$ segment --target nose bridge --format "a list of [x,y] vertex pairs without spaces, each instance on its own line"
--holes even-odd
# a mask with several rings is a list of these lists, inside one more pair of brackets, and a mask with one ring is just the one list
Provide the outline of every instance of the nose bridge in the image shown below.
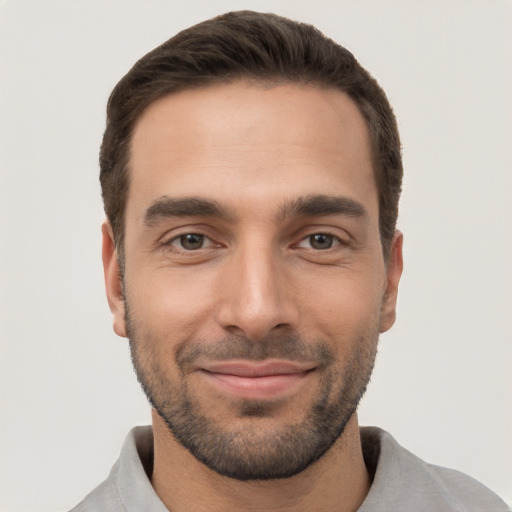
[[279,302],[279,278],[277,266],[273,252],[271,248],[263,247],[248,248],[242,251],[239,264],[239,275],[241,279],[239,288],[241,304],[245,303],[245,308],[249,314],[252,309],[255,314],[263,314],[272,303],[275,307]]
[[261,339],[277,327],[292,326],[295,322],[297,317],[294,306],[290,300],[290,294],[284,285],[284,271],[282,259],[273,246],[272,242],[256,236],[246,236],[246,239],[235,248],[226,271],[226,290],[225,300],[219,306],[219,321],[224,329],[243,335],[253,340]]

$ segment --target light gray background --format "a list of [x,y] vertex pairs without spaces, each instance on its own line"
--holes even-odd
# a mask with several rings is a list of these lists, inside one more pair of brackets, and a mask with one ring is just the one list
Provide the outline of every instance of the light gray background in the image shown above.
[[405,234],[405,269],[401,288],[397,326],[383,337],[374,378],[360,410],[361,424],[376,424],[392,432],[399,442],[427,460],[472,474],[512,503],[512,310],[512,152],[512,4],[507,0],[356,1],[141,1],[5,0],[0,3],[0,398],[1,402],[0,509],[4,512],[65,510],[75,504],[107,474],[131,425],[149,423],[149,409],[132,372],[126,341],[114,336],[103,288],[100,254],[100,224],[103,218],[98,180],[97,154],[104,125],[104,107],[110,90],[136,59],[181,29],[223,11],[244,8],[275,12],[312,23],[350,49],[379,80],[395,108],[402,134],[406,174],[399,226]]

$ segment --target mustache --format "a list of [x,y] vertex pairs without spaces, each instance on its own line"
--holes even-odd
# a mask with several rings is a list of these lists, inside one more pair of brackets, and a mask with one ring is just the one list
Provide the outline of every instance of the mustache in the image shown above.
[[213,361],[226,361],[240,359],[252,361],[261,361],[267,359],[281,359],[304,363],[314,362],[319,366],[329,366],[334,360],[334,354],[331,348],[323,342],[316,341],[306,342],[298,335],[278,335],[273,334],[254,342],[244,337],[228,337],[214,341],[200,341],[193,343],[185,343],[177,350],[176,361],[181,368],[192,365],[199,359]]

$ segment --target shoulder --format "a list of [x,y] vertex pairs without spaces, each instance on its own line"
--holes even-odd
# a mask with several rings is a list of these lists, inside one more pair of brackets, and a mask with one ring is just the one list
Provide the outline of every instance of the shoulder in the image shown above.
[[115,481],[116,464],[113,468],[108,478],[87,495],[80,503],[73,508],[70,512],[102,512],[106,510],[110,512],[125,512],[126,509],[123,506],[116,488]]
[[153,436],[151,427],[134,427],[127,436],[122,448],[120,456],[114,465],[107,479],[86,496],[78,505],[69,512],[132,512],[142,510],[149,512],[166,512],[167,510],[159,499],[151,486],[150,479],[153,457]]
[[110,512],[125,512],[126,509],[123,507],[117,488],[116,481],[119,468],[119,461],[117,461],[106,480],[104,481],[93,490],[77,505],[69,512],[103,512],[107,510]]
[[375,427],[361,428],[361,436],[365,461],[370,468],[374,467],[374,479],[369,493],[359,512],[368,512],[393,510],[396,512],[414,510],[418,512],[424,511],[449,512],[510,512],[508,506],[494,493],[481,483],[461,472],[427,463],[404,448],[388,433]]

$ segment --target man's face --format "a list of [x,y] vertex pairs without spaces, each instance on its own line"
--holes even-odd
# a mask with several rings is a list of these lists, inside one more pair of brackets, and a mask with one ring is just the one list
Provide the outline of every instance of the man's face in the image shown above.
[[198,459],[221,474],[241,479],[279,478],[294,475],[322,456],[339,437],[356,408],[370,378],[379,334],[393,324],[396,292],[401,270],[401,237],[395,237],[388,265],[384,263],[378,228],[378,202],[366,124],[354,103],[340,91],[295,85],[269,87],[241,82],[179,92],[156,101],[145,111],[134,128],[130,164],[130,188],[126,210],[124,302],[112,242],[106,228],[104,232],[104,256],[108,292],[116,333],[129,337],[136,373],[150,400],[174,437]]

